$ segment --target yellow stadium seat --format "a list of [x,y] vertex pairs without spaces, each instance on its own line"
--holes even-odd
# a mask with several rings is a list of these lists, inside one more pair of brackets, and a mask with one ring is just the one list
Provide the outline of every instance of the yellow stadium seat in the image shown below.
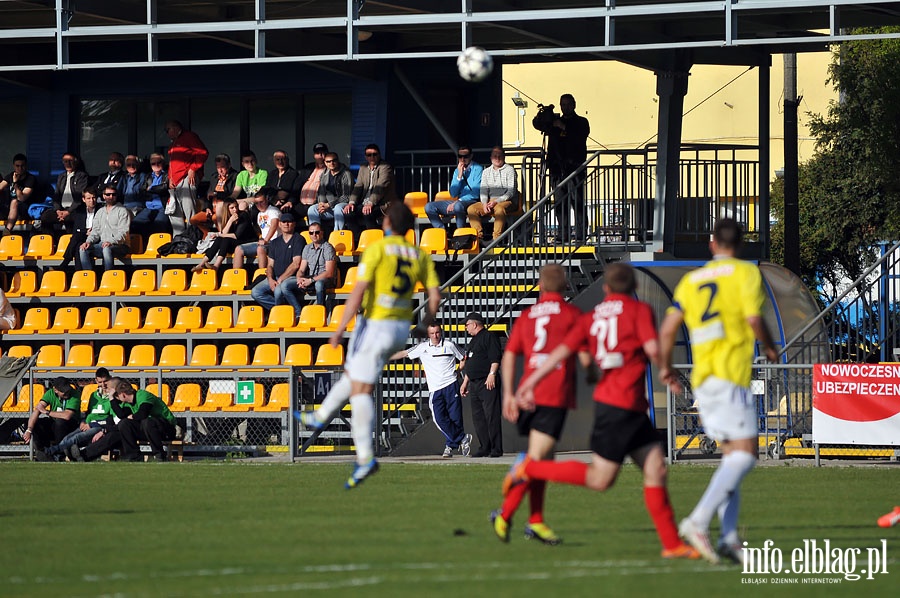
[[31,295],[37,290],[37,274],[33,271],[23,270],[15,273],[12,279],[10,288],[6,293],[7,297],[19,297]]
[[13,234],[14,235],[7,235],[0,238],[0,260],[20,260],[24,258],[24,240],[22,236]]
[[305,239],[306,243],[307,244],[311,243],[311,237],[306,229],[300,233],[303,238]]
[[464,249],[457,252],[454,249],[454,253],[476,254],[480,252],[479,242],[477,238],[477,233],[475,229],[470,227],[464,227],[462,228],[458,228],[453,232],[453,237],[457,237],[465,235],[471,235],[475,237],[475,241],[471,249]]
[[258,305],[244,305],[239,310],[236,324],[227,330],[227,332],[245,332],[262,328],[264,324],[264,311],[262,307]]
[[14,412],[17,402],[17,396],[14,390],[13,390],[0,405],[0,412]]
[[140,255],[144,253],[144,248],[143,239],[141,235],[135,234],[129,234],[129,255]]
[[217,347],[213,344],[198,344],[194,346],[189,366],[195,367],[216,366],[218,365],[218,352]]
[[201,396],[200,385],[196,383],[181,383],[176,388],[174,398],[170,406],[170,410],[174,412],[181,412],[193,410],[201,403]]
[[129,287],[117,294],[124,296],[137,296],[149,294],[155,291],[157,279],[156,270],[152,269],[138,269],[132,275]]
[[54,254],[53,239],[51,235],[41,234],[30,237],[27,250],[25,254],[25,259],[48,259]]
[[[345,305],[341,304],[334,307],[327,323],[324,327],[317,329],[321,332],[330,331],[335,331],[341,320],[344,314]],[[348,332],[352,331],[355,325],[356,318],[354,316],[348,323],[346,330]]]
[[434,196],[434,201],[450,201],[454,200],[453,196],[451,195],[449,191],[440,191]]
[[422,231],[421,241],[419,245],[422,250],[428,254],[446,253],[447,243],[446,230],[442,228],[430,228]]
[[130,349],[127,367],[152,367],[156,365],[156,349],[154,345],[150,344],[137,344]]
[[32,405],[31,406],[32,396],[35,405],[40,401],[41,397],[45,394],[46,390],[45,385],[36,382],[34,385],[27,384],[23,384],[19,391],[14,405],[10,410],[16,412],[27,412],[31,411]]
[[206,295],[232,295],[234,294],[243,295],[250,294],[246,288],[248,281],[247,271],[243,269],[230,269],[224,271],[221,283],[218,289],[205,292]]
[[13,345],[6,351],[6,356],[13,358],[29,357],[33,355],[33,350],[30,346],[26,345]]
[[408,243],[412,245],[416,245],[416,237],[415,230],[413,229],[409,229],[405,235],[405,238]]
[[153,259],[160,257],[158,251],[159,247],[167,243],[171,242],[171,234],[167,233],[156,233],[149,236],[146,247],[143,253],[139,254],[132,254],[132,260]]
[[171,406],[172,402],[172,398],[171,396],[169,384],[152,383],[147,385],[146,390],[161,399],[167,406]]
[[172,268],[164,270],[157,289],[153,291],[149,291],[143,294],[150,296],[165,296],[183,293],[187,287],[187,277],[185,271],[179,269]]
[[93,307],[86,308],[82,325],[77,329],[68,331],[73,334],[95,334],[99,332],[110,328],[110,308],[106,307]]
[[69,347],[66,362],[66,367],[90,368],[94,366],[94,353],[93,346],[88,344],[74,344]]
[[48,308],[38,307],[33,308],[29,308],[26,312],[20,327],[6,332],[5,335],[31,335],[48,329],[50,325],[50,313]]
[[293,327],[295,318],[293,306],[288,305],[276,305],[270,311],[266,325],[257,331],[272,332],[278,332],[287,330]]
[[125,362],[125,357],[124,346],[117,344],[104,344],[100,349],[97,356],[96,367],[116,368],[124,366]]
[[195,331],[201,327],[202,323],[202,308],[195,306],[182,306],[178,311],[173,325],[168,332],[177,333],[185,333],[191,331]]
[[198,328],[193,332],[204,333],[217,333],[222,331],[231,329],[233,325],[233,314],[231,306],[225,305],[220,305],[209,308],[204,325],[200,328]]
[[186,347],[180,344],[170,344],[164,346],[161,351],[158,364],[159,367],[183,367],[187,364]]
[[265,390],[262,384],[258,383],[254,383],[254,388],[253,403],[246,403],[239,404],[235,403],[222,408],[223,411],[236,412],[246,412],[251,410],[256,411],[264,407],[265,401]]
[[291,409],[290,392],[289,383],[278,383],[273,386],[269,396],[268,402],[261,407],[254,408],[254,411],[271,412],[277,412]]
[[328,241],[335,249],[335,251],[338,256],[344,255],[348,256],[353,255],[353,235],[351,231],[347,230],[333,230],[328,237]]
[[338,345],[336,348],[327,343],[323,343],[319,348],[316,355],[316,359],[314,365],[319,367],[338,366],[343,365],[344,351],[343,345]]
[[367,247],[376,242],[384,238],[384,232],[380,229],[366,229],[361,232],[358,245],[354,251],[354,255],[361,255]]
[[304,306],[301,311],[297,325],[291,330],[308,331],[317,330],[325,326],[325,318],[326,314],[324,305],[313,304]]
[[72,235],[70,234],[62,234],[57,243],[55,253],[50,257],[55,260],[63,258],[68,246],[71,241]]
[[89,296],[112,297],[121,294],[126,290],[127,282],[126,273],[122,270],[108,270],[103,273],[98,287],[96,291],[92,293],[86,293]]
[[358,266],[352,266],[347,271],[343,279],[343,284],[334,290],[336,294],[347,294],[351,293],[357,282],[358,278]]
[[140,310],[136,307],[119,307],[116,313],[115,319],[110,328],[98,330],[102,334],[125,334],[139,331],[141,324],[141,317]]
[[59,296],[78,297],[95,293],[97,286],[97,280],[96,273],[92,270],[80,270],[73,273],[68,289],[64,292],[55,294]]
[[230,344],[225,347],[223,351],[220,365],[232,367],[245,367],[249,364],[250,355],[248,346],[245,344]]
[[264,343],[259,345],[255,348],[252,361],[250,366],[261,366],[268,367],[281,365],[280,346],[276,343]]
[[65,271],[49,271],[43,273],[39,289],[31,295],[37,297],[50,297],[64,292],[67,284],[66,275]]
[[93,392],[97,390],[99,386],[95,383],[90,383],[82,387],[81,398],[80,411],[83,413],[87,412],[90,400],[90,396]]
[[135,332],[142,333],[146,333],[155,334],[160,332],[167,331],[171,328],[172,321],[171,308],[168,306],[155,306],[147,310],[143,326]]
[[78,308],[69,307],[58,309],[54,317],[53,323],[50,328],[37,332],[40,334],[66,334],[80,327],[80,313]]
[[183,293],[190,295],[201,295],[215,290],[217,286],[217,271],[210,268],[197,272],[193,272],[188,289]]
[[404,197],[404,202],[413,213],[414,217],[427,217],[424,208],[428,201],[428,194],[421,191],[408,192]]
[[312,350],[310,344],[298,343],[287,347],[283,363],[286,366],[296,366],[303,367],[310,366],[312,362]]
[[190,410],[197,412],[213,412],[222,410],[233,405],[234,394],[227,392],[216,392],[208,391],[202,404]]

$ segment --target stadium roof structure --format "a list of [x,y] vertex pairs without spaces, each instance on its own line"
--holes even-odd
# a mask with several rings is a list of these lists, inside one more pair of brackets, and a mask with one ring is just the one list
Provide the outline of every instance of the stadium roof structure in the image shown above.
[[11,0],[0,3],[0,71],[17,72],[121,67],[176,66],[271,62],[315,62],[345,72],[366,75],[369,61],[455,57],[465,46],[480,45],[507,62],[537,62],[553,60],[618,60],[650,68],[665,68],[671,51],[689,51],[694,64],[759,64],[761,57],[774,53],[825,50],[829,44],[851,39],[898,36],[850,31],[854,28],[900,25],[900,2],[841,0],[713,0],[685,1],[659,0],[395,0],[298,1],[294,0]]

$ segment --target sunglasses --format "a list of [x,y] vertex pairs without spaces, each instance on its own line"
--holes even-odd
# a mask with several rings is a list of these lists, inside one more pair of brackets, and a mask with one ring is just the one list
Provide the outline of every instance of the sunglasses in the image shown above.
[[106,197],[111,197],[115,196],[115,193],[103,193],[103,196]]
[[128,162],[124,165],[126,165],[126,167],[136,167],[137,165],[137,163],[132,162]]
[[314,231],[310,230],[309,233],[311,235],[321,235],[322,233],[322,231],[318,230]]
[[152,161],[150,162],[151,166],[157,165],[161,165],[164,163],[160,161]]
[[332,159],[331,159],[327,159],[323,162],[328,163],[334,163],[337,161]]
[[366,152],[365,155],[367,157],[374,157],[379,155],[379,153],[377,152]]
[[464,154],[461,153],[457,154],[458,158],[463,159],[469,159],[471,158],[471,154]]
[[272,159],[274,159],[274,161],[281,161],[285,160],[285,157],[283,156],[276,156]]

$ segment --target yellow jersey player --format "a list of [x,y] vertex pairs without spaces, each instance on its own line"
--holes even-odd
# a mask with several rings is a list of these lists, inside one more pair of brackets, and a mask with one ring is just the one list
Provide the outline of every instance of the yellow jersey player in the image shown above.
[[[679,534],[709,561],[717,563],[720,555],[737,562],[741,560],[742,548],[737,531],[737,520],[740,501],[740,485],[745,475],[754,467],[758,452],[757,407],[749,388],[756,338],[761,342],[765,356],[771,361],[777,360],[777,353],[762,317],[764,294],[760,272],[756,266],[736,258],[742,239],[741,229],[734,220],[727,218],[717,221],[710,247],[714,258],[702,267],[684,276],[675,289],[674,304],[668,311],[660,329],[661,368],[659,377],[676,392],[682,391],[672,365],[672,353],[677,333],[683,322],[688,328],[694,365],[691,380],[695,400],[706,435],[722,445],[723,458],[708,487],[693,511],[679,526]],[[709,522],[717,513],[721,526],[717,552],[713,549],[708,534]]]
[[361,309],[349,345],[344,365],[344,375],[330,390],[319,409],[314,412],[295,412],[295,416],[307,429],[318,430],[324,428],[349,399],[352,409],[351,427],[356,450],[357,463],[345,486],[350,490],[379,469],[374,456],[373,434],[374,410],[372,391],[388,358],[406,344],[413,315],[413,293],[417,283],[421,282],[427,290],[427,306],[422,325],[427,325],[433,320],[440,303],[439,282],[432,259],[418,248],[405,240],[405,234],[414,224],[414,215],[402,202],[393,202],[386,212],[383,222],[384,238],[365,249],[358,268],[358,281],[346,303],[343,318],[328,342],[335,347],[341,343],[348,324]]

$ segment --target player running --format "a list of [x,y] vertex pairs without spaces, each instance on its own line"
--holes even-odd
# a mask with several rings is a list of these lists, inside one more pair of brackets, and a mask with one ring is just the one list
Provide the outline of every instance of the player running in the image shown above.
[[647,414],[649,404],[646,398],[646,371],[648,360],[657,362],[659,352],[654,318],[650,306],[633,298],[636,286],[634,269],[624,264],[610,264],[604,275],[605,299],[573,326],[561,345],[552,352],[538,369],[521,382],[515,397],[520,407],[527,408],[534,402],[533,391],[537,384],[582,346],[587,345],[602,376],[594,391],[595,417],[591,439],[592,461],[590,465],[577,461],[558,462],[533,460],[531,455],[520,455],[504,481],[504,493],[509,496],[522,482],[542,480],[570,483],[603,492],[613,486],[626,455],[630,455],[643,471],[645,503],[663,546],[663,558],[699,558],[699,554],[680,540],[666,486],[667,469],[660,440]]
[[681,392],[681,386],[671,363],[676,335],[684,322],[689,330],[694,365],[691,377],[694,398],[706,435],[722,445],[723,457],[705,492],[693,511],[679,526],[679,534],[711,562],[716,563],[720,560],[709,541],[708,530],[712,517],[717,513],[721,523],[718,553],[739,564],[742,559],[742,548],[737,529],[741,481],[755,465],[758,453],[757,406],[749,387],[755,346],[754,337],[761,342],[767,360],[776,361],[777,353],[761,315],[764,299],[761,275],[757,266],[735,258],[742,242],[742,230],[733,219],[722,218],[716,224],[710,245],[713,260],[683,277],[675,289],[673,306],[669,309],[661,327],[661,362],[660,377],[675,392]]
[[[517,355],[523,357],[523,376],[527,376],[542,364],[550,352],[558,346],[582,315],[581,311],[567,302],[561,294],[566,289],[567,281],[563,267],[557,264],[549,264],[542,268],[539,276],[540,296],[537,303],[523,312],[515,322],[501,362],[503,397],[503,415],[509,421],[516,424],[520,434],[528,437],[528,455],[532,460],[552,459],[555,446],[562,432],[568,409],[575,409],[575,359],[573,354],[565,360],[538,386],[533,408],[521,411],[516,403],[513,390]],[[531,514],[525,529],[525,538],[535,538],[546,544],[555,545],[561,541],[551,528],[544,523],[543,509],[545,481],[534,480],[517,486],[507,493],[501,509],[490,513],[494,531],[501,540],[508,543],[512,517],[525,496],[529,492]],[[590,364],[590,354],[581,353],[584,365]]]
[[328,341],[334,348],[341,343],[348,323],[362,309],[352,335],[344,365],[344,375],[331,389],[316,412],[295,411],[294,415],[306,428],[322,430],[349,399],[352,408],[351,427],[356,450],[356,466],[344,487],[354,488],[380,468],[374,456],[373,427],[375,417],[372,391],[387,359],[404,345],[409,335],[413,312],[412,295],[417,282],[422,282],[427,290],[428,298],[422,325],[427,325],[433,320],[440,303],[439,282],[432,259],[418,248],[405,240],[405,234],[413,226],[414,218],[409,208],[401,202],[393,202],[385,214],[382,227],[386,237],[365,249],[358,268],[358,281],[345,305],[344,316]]

